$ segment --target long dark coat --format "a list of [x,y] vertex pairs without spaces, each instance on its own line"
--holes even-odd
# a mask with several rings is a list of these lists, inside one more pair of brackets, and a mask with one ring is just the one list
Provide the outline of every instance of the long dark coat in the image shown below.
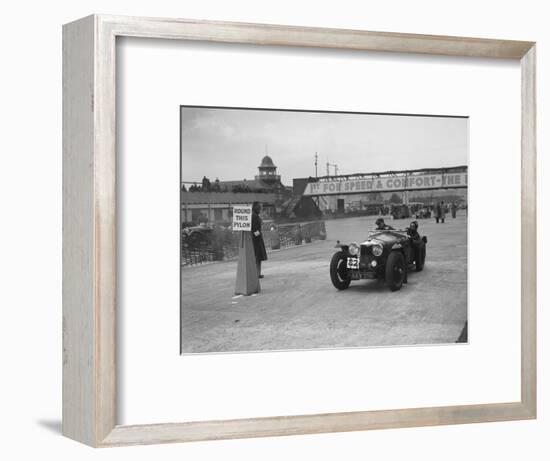
[[[262,261],[267,260],[267,255],[262,233],[262,222],[260,217],[257,213],[252,213],[251,230],[252,237],[256,259],[258,262]],[[261,233],[258,236],[254,235],[257,230]]]

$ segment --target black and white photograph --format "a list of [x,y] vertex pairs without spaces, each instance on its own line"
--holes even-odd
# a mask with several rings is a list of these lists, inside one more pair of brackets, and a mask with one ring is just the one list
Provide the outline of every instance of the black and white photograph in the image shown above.
[[194,106],[180,106],[180,201],[181,263],[180,350],[181,354],[356,348],[468,343],[468,179],[469,117],[437,114],[395,114]]

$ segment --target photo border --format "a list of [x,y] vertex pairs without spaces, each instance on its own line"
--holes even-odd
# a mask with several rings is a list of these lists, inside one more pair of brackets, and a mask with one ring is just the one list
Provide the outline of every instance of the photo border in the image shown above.
[[[180,198],[179,223],[183,222],[181,195],[183,155],[183,143],[182,128],[183,118],[182,114],[184,108],[199,109],[237,111],[256,111],[319,114],[333,114],[378,116],[426,118],[462,119],[470,121],[470,115],[429,114],[356,111],[306,109],[230,106],[187,104],[179,104],[179,172]],[[253,353],[315,351],[361,349],[385,347],[407,347],[438,346],[447,346],[451,344],[470,344],[469,338],[466,342],[444,342],[426,343],[422,342],[411,344],[381,345],[362,345],[335,347],[306,347],[299,349],[294,348],[237,350],[219,351],[184,352],[183,341],[183,318],[184,314],[182,292],[183,288],[182,277],[185,270],[180,263],[179,273],[180,312],[179,323],[179,354],[192,356],[218,354]],[[457,164],[449,167],[437,168],[431,167],[424,170],[441,170],[464,167],[469,168],[470,148],[469,133],[470,129],[468,125],[467,134],[467,158],[465,164]],[[467,313],[465,329],[467,339],[469,336],[468,320],[469,316],[469,287],[467,287],[467,293],[466,309]],[[179,250],[180,262],[183,257],[183,249],[180,241]],[[466,186],[466,203],[469,208],[469,192]],[[469,218],[467,224],[467,241],[469,237]],[[467,243],[467,260],[469,260],[469,251]],[[436,188],[418,190],[442,190]],[[392,192],[404,192],[400,188]],[[469,271],[467,270],[467,280],[469,280]],[[421,167],[414,170],[421,171]],[[357,196],[362,193],[353,193]],[[384,174],[387,172],[374,174]],[[351,174],[346,176],[355,176]],[[319,176],[323,178],[328,176]]]
[[[95,447],[286,435],[513,420],[535,419],[537,403],[536,380],[536,44],[532,42],[272,25],[227,22],[92,15],[63,26],[63,435]],[[116,276],[117,265],[116,250],[116,37],[133,37],[220,42],[262,45],[292,46],[508,59],[519,61],[521,65],[522,134],[521,139],[521,229],[521,401],[493,404],[467,405],[254,418],[231,420],[132,425],[117,425]]]

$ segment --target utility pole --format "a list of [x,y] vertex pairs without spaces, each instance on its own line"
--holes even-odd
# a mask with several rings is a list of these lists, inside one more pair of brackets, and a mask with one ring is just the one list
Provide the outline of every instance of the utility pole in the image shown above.
[[315,154],[315,175],[316,179],[318,176],[318,172],[317,168],[318,164],[318,155],[316,151]]

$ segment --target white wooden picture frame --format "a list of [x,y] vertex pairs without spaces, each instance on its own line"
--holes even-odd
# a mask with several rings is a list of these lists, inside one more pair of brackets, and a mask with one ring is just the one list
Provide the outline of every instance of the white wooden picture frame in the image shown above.
[[[187,20],[120,17],[93,15],[65,25],[63,29],[63,434],[94,447],[299,434],[527,419],[536,418],[536,150],[535,43],[530,42],[268,25]],[[522,133],[521,152],[522,210],[521,225],[521,401],[504,403],[271,417],[218,421],[188,422],[129,426],[117,425],[116,336],[117,301],[116,296],[116,97],[116,38],[121,36],[343,49],[511,59],[521,62]]]

